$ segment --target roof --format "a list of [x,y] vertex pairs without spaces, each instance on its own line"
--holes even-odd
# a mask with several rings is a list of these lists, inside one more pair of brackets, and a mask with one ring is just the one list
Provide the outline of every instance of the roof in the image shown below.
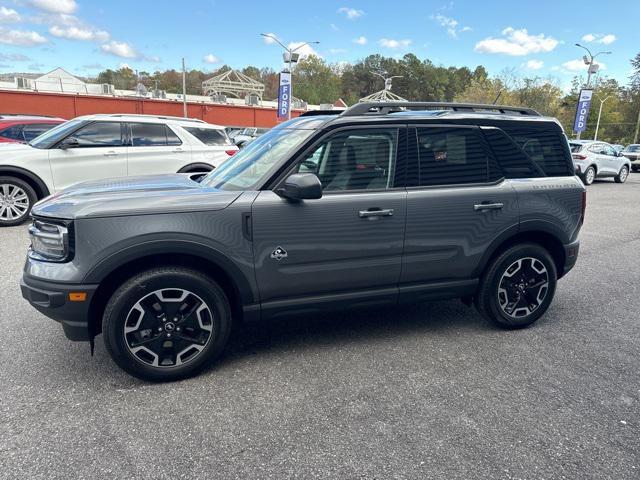
[[8,114],[0,113],[0,121],[15,121],[34,120],[47,121],[45,120],[58,121],[65,121],[67,120],[57,117],[42,115],[20,114]]
[[202,127],[225,128],[222,126],[208,123],[199,119],[160,115],[132,114],[93,114],[75,118],[87,120],[117,120],[135,122],[162,123],[171,123]]

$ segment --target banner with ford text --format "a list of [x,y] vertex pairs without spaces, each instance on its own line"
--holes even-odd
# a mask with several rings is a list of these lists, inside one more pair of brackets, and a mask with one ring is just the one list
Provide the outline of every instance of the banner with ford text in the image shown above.
[[587,89],[582,89],[580,92],[573,129],[574,132],[584,132],[587,128],[586,126],[589,114],[591,102],[592,100],[593,90]]
[[278,121],[288,120],[291,106],[291,72],[281,72],[279,76],[278,106],[277,116]]

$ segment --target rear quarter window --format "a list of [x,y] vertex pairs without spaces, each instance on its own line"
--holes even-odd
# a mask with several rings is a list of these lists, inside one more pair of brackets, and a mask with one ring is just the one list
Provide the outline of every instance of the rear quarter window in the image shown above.
[[549,123],[546,125],[506,125],[501,127],[542,171],[548,176],[569,176],[574,175],[571,157],[567,141],[559,128],[554,124]]
[[209,128],[189,127],[185,127],[185,130],[194,136],[199,140],[206,145],[215,146],[219,146],[228,145],[231,143],[225,131],[216,129]]

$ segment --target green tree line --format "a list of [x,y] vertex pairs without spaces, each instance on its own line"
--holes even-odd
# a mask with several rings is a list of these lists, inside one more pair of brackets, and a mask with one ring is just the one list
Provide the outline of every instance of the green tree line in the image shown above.
[[[410,53],[398,59],[374,54],[352,64],[332,64],[319,57],[309,56],[295,66],[293,84],[294,96],[311,104],[332,103],[341,98],[349,105],[368,95],[384,88],[384,81],[372,72],[399,77],[393,80],[393,92],[408,100],[486,103],[529,107],[559,119],[567,132],[571,134],[578,95],[585,78],[575,77],[570,92],[563,91],[553,77],[521,76],[516,69],[507,69],[491,77],[482,64],[474,68],[436,65],[427,59],[422,60]],[[631,62],[633,73],[627,85],[600,75],[591,86],[595,89],[587,130],[581,138],[593,138],[595,131],[600,101],[604,100],[598,138],[615,143],[628,143],[634,140],[640,107],[640,52]],[[172,93],[182,93],[182,72],[174,70],[136,73],[127,67],[116,70],[105,70],[97,75],[97,82],[114,84],[117,89],[133,89],[141,82],[149,89],[157,88]],[[248,66],[240,71],[266,85],[264,99],[276,99],[278,86],[278,72],[273,69]],[[231,68],[225,65],[214,72],[205,72],[196,69],[188,70],[186,77],[187,94],[202,94],[202,81]]]

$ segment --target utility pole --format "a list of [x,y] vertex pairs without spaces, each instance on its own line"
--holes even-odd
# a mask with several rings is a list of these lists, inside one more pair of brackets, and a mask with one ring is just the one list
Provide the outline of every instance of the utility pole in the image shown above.
[[[319,41],[305,42],[299,45],[295,48],[291,49],[283,44],[275,35],[262,33],[260,35],[266,38],[268,38],[277,43],[284,48],[286,52],[284,60],[288,65],[288,72],[291,73],[290,87],[291,97],[290,102],[292,99],[292,77],[293,79],[292,70],[292,63],[297,62],[297,55],[295,60],[294,57],[294,53],[298,50],[307,45],[319,44]],[[291,119],[291,105],[288,112],[288,119]]]
[[597,123],[594,136],[594,141],[597,140],[598,133],[603,106],[604,102],[611,96],[607,96],[602,100],[600,100],[600,106],[597,121]]
[[186,75],[185,60],[183,56],[182,61],[182,83],[183,105],[183,116],[186,118],[188,115],[187,107],[186,90]]
[[[576,43],[575,46],[579,47],[585,50],[589,54],[583,57],[585,63],[588,67],[588,74],[585,89],[589,89],[590,86],[591,76],[594,73],[598,71],[598,65],[594,63],[594,59],[599,55],[604,54],[611,54],[611,51],[606,51],[598,52],[594,56],[588,48],[580,44]],[[576,139],[580,140],[581,132],[577,132]],[[601,107],[602,109],[602,102]]]
[[637,122],[636,121],[636,126],[633,143],[636,144],[638,143],[638,139],[640,131],[640,110],[639,108]]

